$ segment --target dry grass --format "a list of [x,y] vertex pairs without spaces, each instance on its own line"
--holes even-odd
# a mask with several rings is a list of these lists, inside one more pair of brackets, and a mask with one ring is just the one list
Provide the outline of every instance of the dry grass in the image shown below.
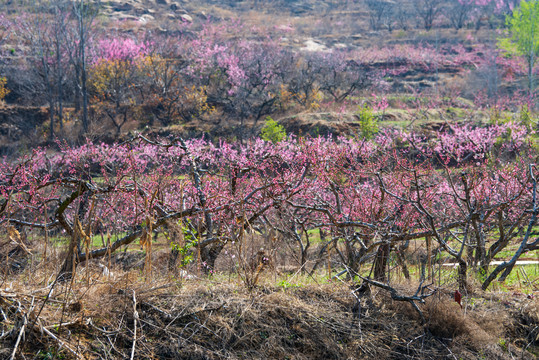
[[[412,359],[438,359],[453,354],[456,358],[475,359],[480,357],[506,359],[521,354],[521,347],[533,348],[539,322],[537,301],[524,298],[508,308],[505,299],[485,295],[465,312],[451,300],[449,291],[435,295],[422,308],[428,324],[422,326],[416,313],[409,305],[392,301],[386,292],[372,289],[361,296],[361,317],[358,316],[357,300],[350,294],[352,284],[343,282],[306,285],[285,289],[275,284],[271,276],[265,275],[259,286],[250,291],[240,282],[205,278],[186,281],[173,280],[156,270],[151,279],[145,279],[144,273],[138,270],[123,271],[119,265],[106,275],[96,263],[80,269],[71,283],[57,283],[49,295],[51,288],[42,286],[51,275],[42,265],[29,266],[27,270],[9,276],[9,282],[3,282],[0,301],[6,319],[0,324],[5,336],[0,340],[4,349],[1,356],[12,350],[23,316],[29,317],[25,340],[18,350],[29,358],[69,358],[83,357],[87,359],[129,358],[133,343],[134,314],[133,309],[133,293],[138,314],[135,358],[160,359],[345,359],[349,358]],[[411,285],[401,285],[400,291],[413,292]],[[33,273],[32,284],[28,283],[30,267]],[[35,305],[33,311],[29,312],[32,299]],[[513,341],[517,336],[528,340]]]
[[[16,350],[20,357],[43,359],[65,358],[106,359],[129,358],[134,345],[136,358],[155,359],[373,359],[438,359],[442,358],[485,359],[533,358],[539,342],[539,303],[523,294],[499,294],[479,292],[477,284],[472,283],[470,291],[464,298],[464,310],[452,301],[453,284],[448,282],[420,308],[427,321],[423,325],[417,313],[408,303],[396,302],[383,290],[375,288],[359,293],[361,307],[350,291],[357,286],[352,282],[329,282],[320,274],[310,276],[295,272],[291,277],[273,268],[263,272],[256,286],[249,288],[233,270],[226,259],[221,259],[220,272],[211,277],[205,276],[193,266],[190,270],[196,277],[190,280],[175,277],[169,272],[167,249],[157,250],[153,256],[151,273],[144,270],[144,255],[138,252],[128,252],[110,259],[79,266],[72,282],[54,283],[63,256],[57,247],[29,241],[30,254],[21,252],[4,263],[0,285],[0,352],[0,358],[9,358],[20,333],[26,334]],[[252,247],[245,247],[243,257],[246,263],[262,247],[270,252],[274,244],[259,239],[252,241]],[[414,294],[417,284],[392,276],[392,283],[403,294]],[[11,266],[13,260],[26,265],[15,271]],[[3,256],[13,250],[13,244],[0,250]],[[136,317],[137,337],[133,337]],[[411,250],[410,258],[420,256]],[[133,298],[138,315],[134,317]],[[227,247],[229,255],[235,248]],[[25,317],[28,324],[22,329]],[[42,261],[45,252],[48,261]]]

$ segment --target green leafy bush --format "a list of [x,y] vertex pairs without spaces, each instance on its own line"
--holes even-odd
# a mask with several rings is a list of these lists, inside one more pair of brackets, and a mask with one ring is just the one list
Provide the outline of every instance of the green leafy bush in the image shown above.
[[358,107],[358,112],[355,114],[359,117],[360,129],[362,137],[368,140],[373,138],[378,131],[378,119],[371,107],[364,105]]
[[536,122],[534,118],[532,113],[527,104],[523,104],[521,107],[519,117],[519,123],[524,126],[529,130],[532,130],[534,122],[535,123]]
[[285,139],[287,135],[285,130],[283,126],[279,124],[270,117],[268,116],[264,125],[261,131],[261,138],[266,141],[271,141],[272,143],[276,143],[281,141]]

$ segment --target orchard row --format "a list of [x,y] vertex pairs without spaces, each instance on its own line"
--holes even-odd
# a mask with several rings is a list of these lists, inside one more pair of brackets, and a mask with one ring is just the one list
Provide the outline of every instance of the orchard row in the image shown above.
[[[238,143],[212,143],[201,139],[186,141],[182,139],[152,140],[139,136],[124,144],[109,145],[89,143],[80,147],[61,146],[61,152],[51,153],[44,148],[14,162],[6,159],[0,165],[0,225],[11,230],[40,229],[69,237],[70,247],[63,271],[69,273],[74,265],[89,259],[101,257],[137,240],[151,253],[152,233],[173,225],[181,227],[181,235],[170,239],[174,249],[196,247],[204,264],[211,270],[227,244],[250,241],[245,232],[265,234],[272,232],[297,246],[302,263],[315,256],[309,251],[311,231],[322,231],[326,251],[334,247],[347,268],[357,272],[365,263],[374,264],[376,280],[385,281],[389,256],[400,256],[411,240],[426,241],[432,258],[441,250],[459,264],[461,286],[465,286],[468,267],[484,272],[484,288],[503,271],[502,278],[508,275],[517,259],[524,253],[538,248],[539,240],[530,238],[537,218],[535,152],[529,141],[529,132],[521,125],[509,123],[479,128],[455,125],[427,135],[390,131],[382,132],[372,141],[342,138],[290,138],[275,144],[261,140]],[[488,266],[496,255],[513,244],[521,244],[511,260],[494,268]],[[102,248],[93,248],[90,239],[93,234],[123,234],[118,240]]]

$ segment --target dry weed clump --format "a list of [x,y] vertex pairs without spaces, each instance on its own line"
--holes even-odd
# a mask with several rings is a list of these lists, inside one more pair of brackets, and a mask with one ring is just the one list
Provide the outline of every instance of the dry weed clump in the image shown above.
[[[526,297],[526,295],[517,293],[518,297],[513,295],[513,301],[520,301],[521,303],[511,320],[510,332],[509,335],[515,339],[515,343],[519,346],[526,349],[537,349],[539,342],[539,299],[534,298],[529,301],[521,298]],[[539,351],[535,351],[535,355],[539,355]],[[505,304],[509,301],[505,300]]]
[[444,299],[429,299],[425,307],[427,322],[427,329],[435,336],[442,338],[452,338],[460,336],[469,335],[470,331],[470,327],[469,325],[470,319],[466,318],[463,312],[458,304]]
[[[427,300],[426,309],[428,321],[426,327],[431,334],[442,339],[452,341],[452,349],[460,349],[465,358],[480,354],[485,358],[492,359],[502,359],[518,357],[522,359],[535,359],[534,355],[526,351],[526,344],[520,339],[514,335],[515,330],[522,326],[522,321],[514,321],[510,318],[523,311],[520,306],[510,307],[507,300],[495,298],[491,294],[489,300],[487,294],[473,294],[476,298],[470,296],[472,302],[476,302],[462,309],[448,298],[435,298]],[[532,308],[525,304],[525,308]]]

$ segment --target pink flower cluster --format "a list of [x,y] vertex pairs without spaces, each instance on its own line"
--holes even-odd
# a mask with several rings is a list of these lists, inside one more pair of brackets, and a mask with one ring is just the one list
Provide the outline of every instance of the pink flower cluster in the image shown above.
[[128,60],[137,58],[145,55],[149,52],[149,48],[144,42],[129,38],[123,38],[115,37],[113,38],[103,38],[98,40],[96,45],[95,52],[96,54],[94,58],[96,62],[104,60],[106,61],[117,60]]

